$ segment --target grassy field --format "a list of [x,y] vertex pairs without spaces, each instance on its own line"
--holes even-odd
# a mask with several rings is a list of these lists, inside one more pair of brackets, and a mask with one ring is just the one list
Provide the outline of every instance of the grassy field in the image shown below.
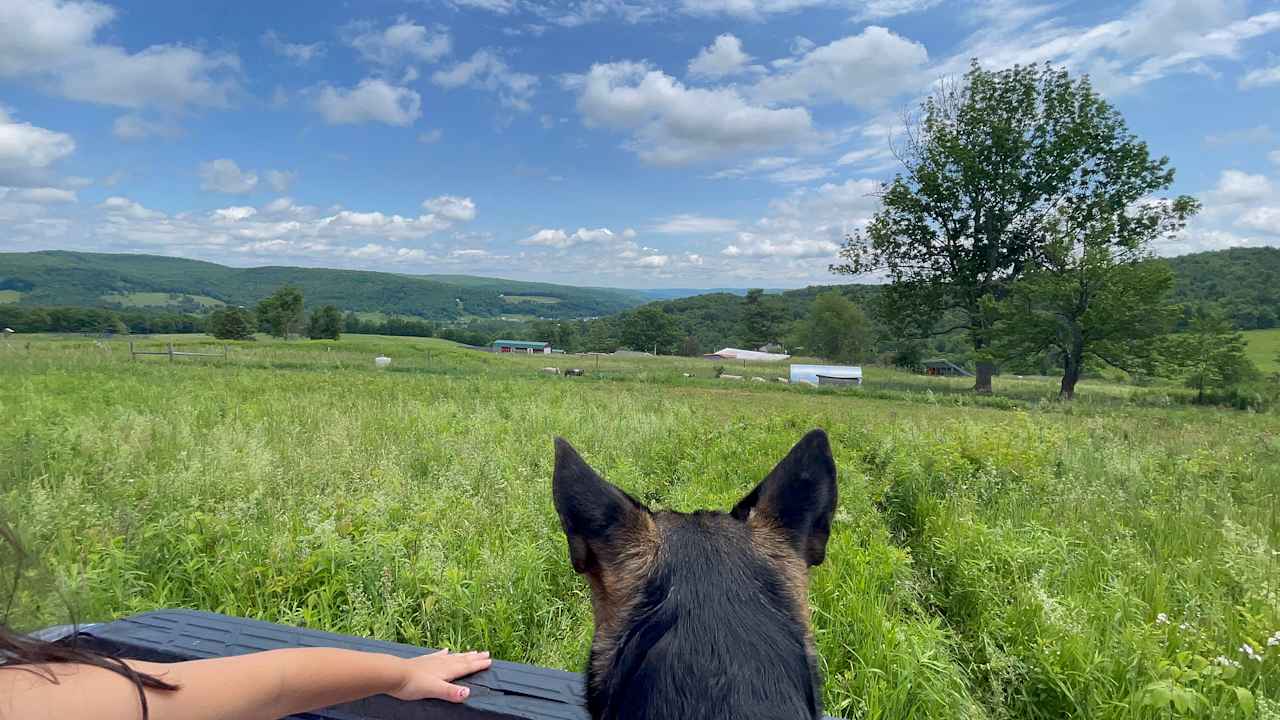
[[102,300],[128,307],[165,307],[181,305],[185,301],[193,302],[201,307],[211,309],[224,306],[225,302],[203,295],[173,294],[162,292],[133,292],[127,293],[106,294],[102,296]]
[[16,303],[21,299],[22,293],[16,290],[0,290],[0,304],[9,303]]
[[505,303],[512,304],[520,304],[524,303],[533,304],[556,304],[562,301],[558,298],[548,296],[526,295],[504,295],[502,299]]
[[[1082,383],[1076,404],[1053,403],[1053,380],[998,377],[996,398],[971,397],[963,380],[931,379],[871,368],[863,388],[831,390],[712,378],[716,364],[704,360],[500,355],[468,351],[438,340],[349,336],[340,341],[236,343],[228,360],[146,358],[131,362],[121,342],[42,338],[0,350],[0,503],[41,561],[18,597],[26,626],[65,621],[67,600],[82,618],[103,619],[159,607],[184,606],[434,646],[483,647],[506,659],[576,669],[585,661],[591,624],[586,585],[572,573],[550,497],[553,435],[564,435],[608,478],[651,504],[683,510],[730,507],[811,426],[830,431],[839,468],[841,501],[825,564],[815,571],[811,598],[829,713],[849,718],[1278,718],[1280,707],[1280,416],[1184,406],[1182,389]],[[549,366],[585,368],[587,377],[565,378],[539,372]],[[752,366],[742,374],[776,378],[786,367]],[[378,352],[393,358],[390,369],[373,369]]]
[[1250,331],[1244,333],[1247,343],[1247,353],[1253,362],[1264,372],[1280,372],[1280,328]]

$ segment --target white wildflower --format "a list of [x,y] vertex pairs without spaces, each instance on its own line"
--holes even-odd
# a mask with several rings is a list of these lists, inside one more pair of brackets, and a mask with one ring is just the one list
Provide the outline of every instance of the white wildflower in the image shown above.
[[1217,664],[1223,667],[1233,667],[1237,668],[1241,667],[1240,663],[1224,656],[1219,655],[1215,660]]
[[1191,626],[1187,623],[1179,623],[1178,629],[1185,632],[1190,630]]
[[1267,639],[1267,645],[1270,647],[1280,646],[1280,631],[1276,631],[1271,637]]
[[1262,658],[1249,643],[1244,643],[1239,649],[1248,659],[1259,662],[1263,659]]
[[1169,619],[1166,613],[1161,612],[1156,617],[1156,624],[1161,625],[1165,625],[1169,623]]

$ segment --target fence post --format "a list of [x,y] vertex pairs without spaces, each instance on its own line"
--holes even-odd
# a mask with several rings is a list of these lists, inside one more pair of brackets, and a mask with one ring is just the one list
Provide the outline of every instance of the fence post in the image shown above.
[[134,350],[134,344],[131,339],[129,342],[129,350],[131,357],[131,361],[136,360],[136,356]]
[[224,353],[223,352],[224,359],[224,363],[228,358],[228,347],[225,343],[223,347]]
[[171,341],[168,345],[168,355],[171,362],[173,362],[175,357],[174,352],[174,347]]

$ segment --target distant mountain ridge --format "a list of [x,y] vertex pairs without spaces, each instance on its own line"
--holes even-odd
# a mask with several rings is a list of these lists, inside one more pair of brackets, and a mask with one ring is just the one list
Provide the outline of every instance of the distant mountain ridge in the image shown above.
[[519,316],[561,319],[610,315],[644,303],[649,299],[641,292],[606,288],[584,288],[554,284],[465,276],[421,276],[369,271],[290,267],[233,268],[209,262],[164,256],[60,251],[43,251],[26,253],[0,253],[0,301],[32,305],[64,305],[88,307],[152,307],[186,311],[202,310],[225,304],[252,306],[281,285],[292,284],[302,288],[308,308],[332,303],[344,311],[411,316],[438,321]]
[[[290,267],[233,268],[203,261],[152,255],[41,251],[26,253],[0,253],[0,303],[120,308],[161,308],[180,311],[202,311],[224,304],[250,306],[287,282],[302,287],[309,308],[332,303],[344,311],[410,316],[440,321],[506,317],[564,319],[607,316],[652,302],[677,315],[694,315],[711,336],[713,327],[733,324],[746,288],[660,288],[639,290],[573,286],[462,275],[414,275],[386,272]],[[1166,258],[1176,277],[1174,300],[1187,306],[1217,305],[1242,329],[1280,328],[1280,247],[1227,249]],[[781,294],[789,316],[802,314],[818,291],[835,286],[863,304],[876,294],[876,285],[832,285],[793,290],[766,290],[771,294]]]

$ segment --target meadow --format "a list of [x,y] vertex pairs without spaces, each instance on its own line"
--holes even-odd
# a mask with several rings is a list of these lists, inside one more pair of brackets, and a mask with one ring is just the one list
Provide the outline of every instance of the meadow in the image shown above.
[[1262,372],[1280,373],[1280,328],[1272,328],[1272,329],[1248,331],[1244,333],[1247,343],[1247,354]]
[[[431,646],[485,648],[504,659],[578,670],[585,660],[592,625],[586,586],[571,570],[550,495],[553,436],[567,437],[604,476],[655,507],[729,509],[812,426],[829,430],[838,466],[841,496],[826,563],[813,573],[812,606],[828,713],[848,718],[1280,718],[1280,415],[1187,406],[1184,389],[1083,382],[1073,405],[1054,402],[1054,379],[997,377],[997,397],[977,398],[965,392],[966,380],[933,379],[869,367],[863,388],[830,390],[713,378],[716,362],[670,358],[520,357],[473,352],[440,340],[346,336],[340,341],[232,343],[229,360],[129,358],[125,341],[43,338],[0,346],[0,506],[37,557],[17,596],[17,618],[25,627],[64,622],[70,606],[79,618],[99,620],[161,607],[189,607]],[[222,342],[176,335],[138,343],[218,348]],[[586,377],[564,378],[539,372],[544,365],[584,368]],[[750,366],[742,375],[786,376],[785,367]],[[378,352],[393,357],[390,369],[373,368]]]

